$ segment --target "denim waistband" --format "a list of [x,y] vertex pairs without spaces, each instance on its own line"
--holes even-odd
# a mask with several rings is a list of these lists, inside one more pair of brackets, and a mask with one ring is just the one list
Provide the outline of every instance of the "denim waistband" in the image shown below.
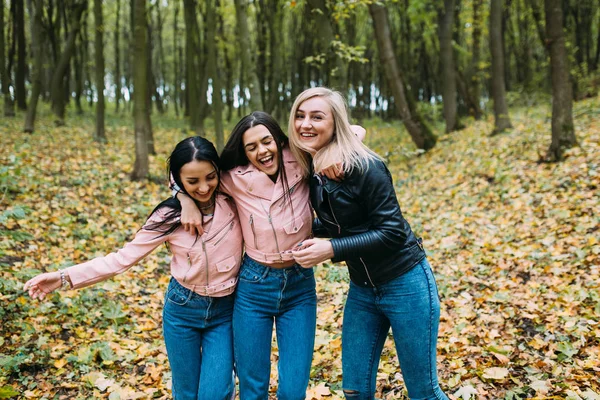
[[249,268],[253,270],[258,273],[281,274],[289,273],[291,271],[295,271],[302,267],[297,264],[294,264],[288,267],[282,268],[275,268],[262,264],[245,254],[243,259],[241,268]]

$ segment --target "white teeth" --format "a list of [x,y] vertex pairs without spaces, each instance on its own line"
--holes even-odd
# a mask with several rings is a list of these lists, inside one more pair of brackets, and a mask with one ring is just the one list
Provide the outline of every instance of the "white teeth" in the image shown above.
[[301,136],[304,137],[316,137],[316,134],[306,133],[301,133]]
[[260,162],[265,163],[271,161],[273,158],[273,156],[269,156],[259,159]]

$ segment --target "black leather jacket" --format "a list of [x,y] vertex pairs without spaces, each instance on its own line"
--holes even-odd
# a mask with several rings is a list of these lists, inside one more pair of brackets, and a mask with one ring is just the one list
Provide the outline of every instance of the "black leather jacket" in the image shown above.
[[403,218],[394,189],[391,174],[383,162],[379,160],[370,160],[368,169],[362,173],[356,168],[340,182],[335,181],[313,174],[310,180],[310,192],[311,202],[317,216],[313,224],[313,231],[316,236],[331,237],[334,254],[333,262],[345,261],[349,268],[350,278],[355,284],[365,287],[373,287],[387,282],[407,272],[426,256],[421,240],[414,235],[407,221]]

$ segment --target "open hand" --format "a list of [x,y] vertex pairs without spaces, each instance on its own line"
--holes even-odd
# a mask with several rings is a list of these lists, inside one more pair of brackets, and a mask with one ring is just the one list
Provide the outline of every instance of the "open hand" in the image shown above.
[[61,287],[61,279],[59,271],[40,274],[26,282],[23,289],[28,291],[30,297],[34,299],[44,299],[48,294],[57,289]]

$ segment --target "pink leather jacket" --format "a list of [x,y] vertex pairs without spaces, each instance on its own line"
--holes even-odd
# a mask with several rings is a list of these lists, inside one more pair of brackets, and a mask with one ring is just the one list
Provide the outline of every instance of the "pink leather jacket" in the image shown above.
[[293,210],[284,199],[280,173],[276,183],[272,182],[270,178],[250,163],[246,166],[236,167],[228,171],[221,172],[221,189],[233,198],[238,209],[245,247],[247,255],[258,262],[273,263],[294,260],[290,250],[296,245],[311,235],[313,214],[309,200],[309,187],[307,182],[303,177],[300,167],[288,147],[283,149],[284,166],[287,176]]
[[136,234],[133,240],[118,251],[66,269],[74,288],[81,288],[105,280],[130,268],[160,245],[167,242],[172,253],[170,268],[172,276],[183,286],[203,296],[222,297],[231,294],[235,288],[242,255],[242,234],[235,205],[231,199],[218,193],[213,217],[208,231],[198,237],[187,232],[181,227],[169,234],[161,236],[160,232],[147,229],[150,223],[164,220],[165,208],[161,209],[152,214],[146,223]]

